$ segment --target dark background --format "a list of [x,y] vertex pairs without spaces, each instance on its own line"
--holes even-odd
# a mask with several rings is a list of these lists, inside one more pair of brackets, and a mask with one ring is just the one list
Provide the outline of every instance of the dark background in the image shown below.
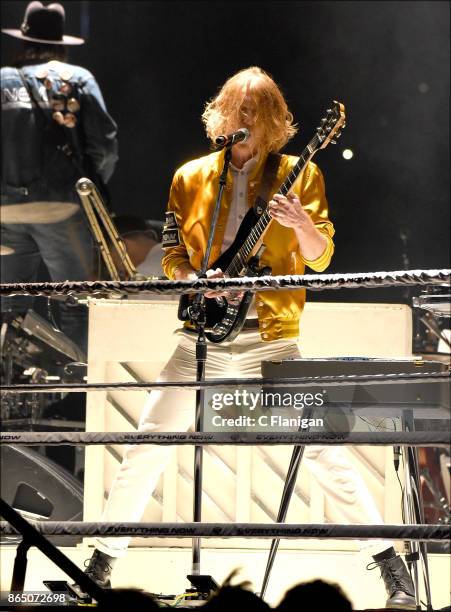
[[[330,214],[336,228],[336,253],[329,272],[349,272],[447,267],[449,262],[449,2],[322,1],[290,2],[223,2],[73,1],[64,3],[67,15],[66,33],[88,38],[84,46],[71,48],[70,60],[91,70],[99,82],[109,110],[119,126],[120,160],[110,185],[114,210],[163,220],[172,173],[181,163],[210,151],[200,118],[206,100],[212,97],[227,78],[240,69],[256,64],[269,72],[280,85],[302,130],[285,149],[287,153],[300,154],[332,99],[341,100],[347,109],[347,126],[338,144],[319,152],[315,159],[325,175]],[[412,293],[397,289],[310,293],[313,300],[409,301]],[[2,27],[20,27],[27,1],[3,1]],[[3,65],[7,64],[17,42],[3,35]],[[355,157],[347,162],[342,156],[343,148],[352,148]]]

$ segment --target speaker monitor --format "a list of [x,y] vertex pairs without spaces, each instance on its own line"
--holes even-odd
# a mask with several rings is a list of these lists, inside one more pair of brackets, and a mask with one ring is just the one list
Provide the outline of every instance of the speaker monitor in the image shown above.
[[[71,473],[43,455],[28,447],[9,445],[0,446],[0,460],[1,472],[0,489],[2,498],[25,517],[43,521],[47,520],[56,521],[82,521],[83,505],[83,485]],[[51,536],[50,540],[57,545],[74,545],[82,540],[79,536]],[[17,542],[18,537],[10,536],[3,538],[3,543],[10,542]]]

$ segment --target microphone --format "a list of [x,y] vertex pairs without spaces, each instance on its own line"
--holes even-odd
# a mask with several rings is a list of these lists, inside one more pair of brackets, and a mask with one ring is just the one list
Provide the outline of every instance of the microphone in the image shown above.
[[250,134],[249,130],[246,128],[242,128],[231,134],[218,136],[215,140],[215,145],[223,147],[229,145],[233,145],[239,142],[245,142],[249,138]]

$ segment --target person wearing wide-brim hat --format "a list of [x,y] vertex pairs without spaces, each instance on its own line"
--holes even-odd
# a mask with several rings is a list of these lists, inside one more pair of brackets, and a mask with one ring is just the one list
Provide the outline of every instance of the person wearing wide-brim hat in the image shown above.
[[84,43],[84,39],[77,37],[64,34],[65,18],[65,11],[63,6],[58,3],[53,3],[45,6],[40,2],[36,0],[27,5],[22,26],[18,29],[9,29],[5,28],[1,30],[4,34],[26,41],[49,44],[62,45],[80,45]]
[[[69,46],[84,44],[84,39],[65,34],[65,12],[62,4],[54,3],[44,6],[41,2],[33,1],[27,5],[20,29],[2,28],[3,33],[21,42],[11,66],[1,67],[2,124],[1,243],[1,272],[3,282],[31,282],[49,279],[41,276],[44,262],[52,281],[95,279],[92,239],[75,188],[76,181],[82,176],[89,176],[100,187],[110,179],[117,161],[117,126],[107,111],[100,89],[93,75],[83,67],[68,63],[67,56]],[[84,307],[69,308],[63,304],[60,309],[61,329],[85,351],[87,343],[87,316]],[[2,304],[2,317],[5,310],[19,314],[32,305],[23,298],[8,298]]]

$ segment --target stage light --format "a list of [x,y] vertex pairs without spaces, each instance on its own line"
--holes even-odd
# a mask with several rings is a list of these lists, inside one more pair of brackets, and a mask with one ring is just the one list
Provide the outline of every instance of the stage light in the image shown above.
[[342,155],[345,160],[349,160],[353,158],[354,154],[352,150],[350,149],[345,149],[342,151]]

